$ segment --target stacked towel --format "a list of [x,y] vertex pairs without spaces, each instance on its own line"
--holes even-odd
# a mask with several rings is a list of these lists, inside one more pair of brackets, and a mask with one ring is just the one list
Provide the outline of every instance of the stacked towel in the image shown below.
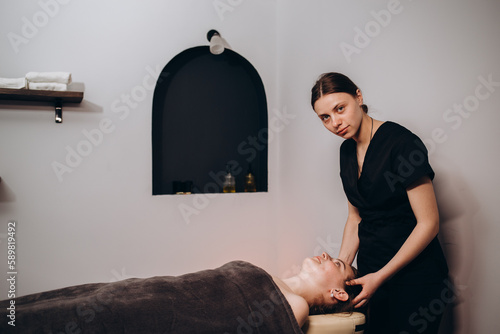
[[43,90],[64,91],[68,90],[68,86],[72,81],[71,73],[67,72],[30,72],[26,74],[25,78],[0,78],[0,88],[20,89],[25,88],[36,90]]
[[30,72],[26,74],[26,79],[30,82],[39,82],[58,83],[67,84],[71,83],[72,78],[71,77],[71,73],[67,72]]
[[18,89],[25,88],[26,86],[26,82],[25,78],[0,78],[0,88],[5,88]]
[[26,74],[26,79],[28,83],[28,89],[42,90],[66,91],[68,86],[72,80],[71,73],[67,72],[30,72]]
[[37,90],[43,90],[62,91],[66,91],[68,85],[66,84],[50,82],[28,82],[28,89]]

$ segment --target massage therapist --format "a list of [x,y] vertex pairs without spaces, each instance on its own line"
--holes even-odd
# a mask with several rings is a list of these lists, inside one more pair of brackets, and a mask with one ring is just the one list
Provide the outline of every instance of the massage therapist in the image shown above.
[[437,237],[439,229],[439,215],[432,181],[434,173],[428,161],[427,151],[422,141],[405,127],[393,122],[376,120],[368,115],[368,107],[364,104],[361,91],[348,77],[339,73],[326,73],[319,78],[312,89],[311,104],[315,112],[327,130],[345,139],[340,148],[340,175],[348,202],[348,215],[339,256],[346,264],[352,264],[357,253],[357,263],[361,278],[350,280],[349,284],[362,286],[362,291],[353,301],[359,307],[369,305],[367,334],[418,333],[437,333],[442,313],[428,318],[415,317],[423,308],[428,309],[433,300],[439,299],[448,273],[447,264]]

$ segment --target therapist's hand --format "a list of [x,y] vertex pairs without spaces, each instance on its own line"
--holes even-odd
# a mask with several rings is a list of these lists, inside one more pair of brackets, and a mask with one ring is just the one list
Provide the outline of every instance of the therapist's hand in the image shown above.
[[353,303],[357,309],[358,308],[364,306],[369,300],[384,281],[382,277],[376,273],[371,273],[362,277],[355,279],[350,280],[346,282],[346,285],[362,285],[362,290],[359,295],[354,298]]

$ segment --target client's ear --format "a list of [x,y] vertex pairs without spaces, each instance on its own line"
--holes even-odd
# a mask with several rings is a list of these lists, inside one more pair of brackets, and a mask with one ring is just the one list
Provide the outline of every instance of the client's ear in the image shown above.
[[331,297],[344,302],[348,300],[349,298],[349,294],[348,296],[347,292],[342,289],[332,289],[331,292]]

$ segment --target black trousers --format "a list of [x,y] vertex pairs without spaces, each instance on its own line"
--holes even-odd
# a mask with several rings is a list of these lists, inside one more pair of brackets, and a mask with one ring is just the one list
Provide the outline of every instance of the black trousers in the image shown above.
[[453,287],[446,278],[441,284],[432,284],[412,285],[388,283],[379,288],[370,301],[368,311],[366,334],[437,334],[439,329],[440,322],[447,306],[454,300],[455,296]]

